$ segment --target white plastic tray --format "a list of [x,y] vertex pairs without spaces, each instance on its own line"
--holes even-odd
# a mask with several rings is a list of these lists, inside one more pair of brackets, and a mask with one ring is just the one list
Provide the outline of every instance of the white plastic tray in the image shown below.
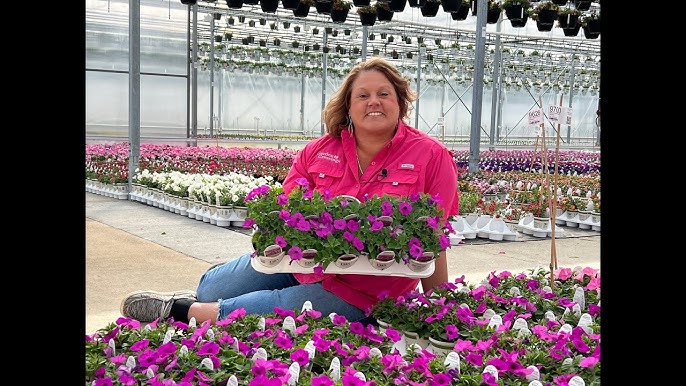
[[[400,276],[418,278],[430,277],[434,271],[436,263],[432,261],[424,270],[416,272],[411,270],[408,266],[403,263],[395,263],[385,269],[380,270],[372,266],[369,259],[360,257],[352,266],[345,268],[340,268],[331,262],[324,273],[347,274],[360,274],[386,276]],[[313,273],[313,267],[307,268],[302,267],[295,261],[291,262],[290,257],[285,256],[278,264],[272,267],[267,267],[263,265],[255,258],[251,258],[251,263],[254,269],[260,272],[267,273],[280,273],[284,272],[303,273]]]

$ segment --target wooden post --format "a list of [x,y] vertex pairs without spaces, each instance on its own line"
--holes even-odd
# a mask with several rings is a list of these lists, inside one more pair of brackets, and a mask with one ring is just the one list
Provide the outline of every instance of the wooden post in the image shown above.
[[[557,262],[555,238],[555,217],[557,202],[557,197],[558,169],[559,157],[560,135],[560,130],[561,126],[558,118],[556,134],[556,143],[555,162],[554,173],[553,192],[551,204],[555,212],[551,210],[551,273],[553,269],[557,269]],[[560,94],[560,99],[559,106],[562,106],[564,94]]]
[[538,137],[537,135],[536,139],[532,153],[532,158],[531,160],[529,172],[531,173],[532,172],[533,164],[535,159],[535,155],[538,147]]

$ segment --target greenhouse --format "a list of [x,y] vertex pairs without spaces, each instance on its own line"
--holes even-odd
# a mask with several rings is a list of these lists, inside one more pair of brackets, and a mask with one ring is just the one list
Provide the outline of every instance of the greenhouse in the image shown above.
[[601,386],[601,318],[601,239],[600,0],[86,0],[85,245],[85,367],[78,381],[90,386],[148,385],[155,386],[387,386]]
[[[462,14],[446,12],[443,4],[432,17],[414,2],[402,2],[402,11],[393,12],[387,22],[380,15],[374,25],[363,25],[359,11],[363,6],[349,4],[345,18],[333,20],[333,13],[313,1],[307,16],[296,15],[295,5],[265,11],[257,0],[239,2],[240,6],[228,1],[139,1],[139,19],[131,23],[129,1],[107,0],[86,1],[86,136],[89,141],[128,137],[130,117],[140,120],[140,138],[176,140],[209,137],[308,139],[325,132],[320,110],[354,63],[378,55],[392,61],[411,81],[418,94],[410,124],[453,147],[465,146],[476,132],[482,146],[533,146],[540,140],[542,126],[529,124],[527,116],[532,109],[556,105],[572,108],[571,122],[560,127],[560,147],[599,147],[600,127],[600,35],[589,28],[591,20],[599,22],[600,2],[555,1],[559,13],[553,25],[542,25],[535,10],[541,2],[527,2],[529,18],[510,18],[507,2],[495,2],[496,14],[484,21],[485,39],[477,39],[477,2],[465,1]],[[130,27],[139,23],[138,62],[140,73],[139,91],[132,94],[140,99],[140,110],[132,115],[128,102],[131,95],[129,72]],[[544,126],[552,147],[557,130],[555,122],[547,121]],[[572,29],[565,25],[571,14],[579,22]]]

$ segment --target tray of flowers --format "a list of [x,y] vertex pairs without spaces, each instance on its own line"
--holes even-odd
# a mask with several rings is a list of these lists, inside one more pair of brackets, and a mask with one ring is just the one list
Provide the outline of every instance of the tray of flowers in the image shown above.
[[385,195],[369,197],[362,201],[352,196],[333,196],[309,188],[303,179],[288,195],[282,187],[265,185],[253,189],[246,197],[248,216],[244,226],[253,228],[252,241],[254,249],[252,264],[257,271],[268,273],[284,272],[389,275],[413,277],[428,277],[433,273],[439,252],[450,246],[448,234],[454,232],[447,221],[442,221],[443,215],[442,208],[437,204],[438,198],[425,193],[415,193],[405,197]]

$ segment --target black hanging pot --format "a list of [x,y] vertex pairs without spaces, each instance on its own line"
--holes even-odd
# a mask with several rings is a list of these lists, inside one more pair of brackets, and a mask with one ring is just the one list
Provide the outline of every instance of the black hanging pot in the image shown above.
[[389,10],[382,7],[377,7],[376,11],[377,15],[377,19],[380,21],[386,21],[384,22],[390,21],[392,20],[394,13],[394,12]]
[[564,29],[570,28],[575,28],[578,23],[579,15],[575,14],[558,14],[558,26]]
[[553,25],[552,23],[548,24],[545,24],[543,23],[539,20],[536,21],[538,31],[543,32],[547,32],[552,30]]
[[403,12],[407,3],[407,0],[390,0],[388,3],[390,11],[397,12]]
[[548,9],[544,9],[539,11],[538,18],[538,22],[539,22],[546,25],[548,24],[552,25],[557,18],[558,12],[557,10]]
[[581,28],[581,27],[580,23],[578,23],[572,28],[563,28],[563,32],[564,36],[574,37],[578,35],[578,33]]
[[525,27],[526,24],[528,20],[528,14],[525,13],[523,17],[518,19],[510,19],[511,26],[515,28],[518,28]]
[[599,37],[600,33],[598,32],[594,32],[589,29],[588,26],[583,26],[584,36],[588,39],[595,39]]
[[597,33],[599,34],[601,32],[600,19],[589,19],[586,24],[590,32]]
[[469,6],[466,5],[465,6],[463,2],[457,12],[452,12],[451,14],[451,18],[458,21],[465,20],[469,14],[469,10],[470,10]]
[[293,10],[297,8],[300,2],[299,0],[282,0],[282,4],[283,8],[289,10]]
[[278,0],[260,0],[260,5],[263,12],[268,13],[275,13],[278,7]]
[[427,1],[424,6],[420,7],[421,12],[424,17],[434,17],[436,16],[439,9],[440,4],[439,2]]
[[499,19],[502,12],[502,11],[503,10],[495,8],[497,9],[488,9],[487,12],[487,24],[493,24],[497,23],[498,19]]
[[522,18],[523,18],[526,13],[522,5],[523,4],[513,4],[515,5],[510,5],[505,8],[504,9],[505,13],[507,17],[510,21],[514,20],[518,20]]
[[441,2],[444,12],[451,13],[457,12],[460,8],[462,4],[462,0],[442,0]]
[[363,26],[373,26],[375,23],[377,19],[377,13],[375,12],[373,13],[359,13],[360,21]]
[[333,3],[330,1],[326,2],[321,0],[317,0],[315,3],[315,6],[317,13],[322,14],[330,14],[331,12]]
[[346,21],[349,10],[347,9],[335,9],[337,10],[332,9],[330,15],[333,23],[343,23]]
[[293,16],[303,18],[308,16],[309,12],[311,6],[309,4],[299,3],[297,8],[293,10]]

